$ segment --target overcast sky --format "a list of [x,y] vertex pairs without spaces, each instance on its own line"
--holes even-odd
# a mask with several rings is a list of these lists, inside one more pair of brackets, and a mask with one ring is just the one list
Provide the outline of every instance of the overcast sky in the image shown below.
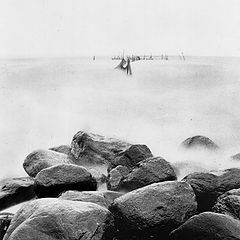
[[240,56],[240,0],[0,0],[0,57],[28,57],[41,56],[52,57],[59,56],[108,55],[120,53],[124,48],[127,53],[141,54],[146,53],[158,54],[164,52],[171,54],[177,54],[182,51],[188,55],[227,55]]

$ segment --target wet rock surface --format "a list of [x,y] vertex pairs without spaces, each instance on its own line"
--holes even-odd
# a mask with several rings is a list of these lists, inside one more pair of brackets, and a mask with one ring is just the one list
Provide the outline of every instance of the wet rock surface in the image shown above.
[[155,183],[128,193],[116,199],[109,209],[114,215],[116,222],[116,226],[119,232],[118,239],[159,239],[159,236],[165,240],[170,232],[181,225],[189,218],[195,214],[197,209],[197,205],[194,192],[190,185],[186,182],[170,181],[166,182],[160,183]]
[[82,131],[80,131],[74,135],[71,145],[71,152],[74,157],[79,164],[85,165],[104,164],[108,165],[109,170],[119,165],[130,167],[134,167],[136,163],[144,159],[152,156],[150,149],[145,145],[135,144],[135,145],[116,139],[112,138],[108,138],[97,134],[89,133]]
[[218,175],[218,186],[217,191],[219,192],[219,196],[220,195],[232,189],[235,189],[240,188],[240,169],[236,168],[231,168],[220,172],[216,172],[214,173]]
[[69,164],[72,162],[67,158],[69,157],[65,154],[50,150],[36,150],[29,154],[24,161],[23,166],[25,170],[29,176],[34,177],[42,170],[46,168],[60,164]]
[[87,170],[86,168],[70,164],[62,164],[51,167],[47,168],[38,173],[35,179],[35,192],[38,197],[56,197],[62,192],[68,190],[91,191],[97,189],[97,182]]
[[10,224],[13,217],[13,214],[9,213],[0,213],[0,240],[2,240]]
[[117,154],[131,145],[130,143],[124,142],[117,139],[112,138],[108,138],[97,134],[89,133],[82,131],[78,131],[74,136],[71,145],[71,152],[75,158],[77,160],[82,163],[89,164],[102,164],[111,162],[112,160],[116,155]]
[[0,210],[2,210],[15,205],[22,202],[27,201],[36,197],[34,190],[34,179],[33,179],[29,177],[22,177],[18,178],[11,178],[5,179],[0,181]]
[[208,212],[205,212],[198,215],[192,217],[188,220],[181,226],[170,234],[170,240],[224,240],[240,240],[240,221],[237,220],[229,216],[221,214]]
[[[26,172],[34,178],[16,178],[0,183],[0,210],[37,197],[42,199],[33,200],[26,203],[14,216],[9,227],[9,218],[0,226],[0,239],[5,234],[4,240],[41,239],[55,240],[59,239],[90,240],[136,240],[205,239],[239,239],[240,197],[240,169],[234,168],[213,172],[209,172],[200,164],[191,162],[187,159],[171,164],[161,157],[154,157],[148,147],[143,144],[134,144],[96,134],[79,131],[73,138],[71,145],[62,145],[46,150],[38,150],[29,154],[24,161],[23,165]],[[209,138],[202,136],[195,136],[184,140],[183,147],[190,149],[201,148],[209,150],[215,150],[219,147]],[[177,176],[185,176],[182,181],[176,181]],[[205,150],[204,154],[211,154]],[[192,173],[195,169],[198,172]]]
[[4,238],[6,240],[20,240],[18,239],[31,240],[35,239],[37,240],[44,239],[55,240],[59,239],[64,240],[74,240],[78,239],[87,240],[105,240],[112,239],[114,234],[113,218],[111,213],[105,208],[93,203],[63,200],[48,198],[31,201],[22,207],[13,218],[10,226]]
[[240,220],[240,196],[234,195],[230,195],[223,197],[219,198],[215,205],[213,207],[212,211],[217,212],[215,213],[220,213],[229,215],[239,220]]
[[192,187],[196,195],[196,199],[198,203],[198,211],[200,212],[207,211],[211,210],[211,209],[220,193],[217,192],[217,186],[218,178],[216,175],[209,173],[194,173],[186,176],[183,180],[184,181],[188,182]]
[[129,169],[125,166],[119,165],[110,171],[107,178],[107,189],[111,190],[116,191],[120,190],[121,183],[124,178],[128,175],[129,171]]
[[121,189],[130,191],[139,188],[143,187],[150,184],[159,182],[175,180],[177,179],[176,175],[174,171],[169,162],[168,162],[164,159],[160,157],[153,157],[142,161],[137,164],[136,168],[133,169],[121,182],[119,188]]
[[240,188],[240,169],[234,168],[230,168],[232,169],[227,169],[223,171],[218,171],[207,173],[194,173],[187,176],[182,179],[187,182],[191,185],[195,192],[198,203],[198,211],[201,212],[206,211],[210,211],[215,203],[218,197],[231,189]]
[[95,203],[99,205],[107,208],[112,204],[115,199],[123,195],[123,193],[111,191],[82,191],[84,192],[76,191],[66,191],[59,196],[59,199],[63,199],[67,200],[76,201],[90,202]]

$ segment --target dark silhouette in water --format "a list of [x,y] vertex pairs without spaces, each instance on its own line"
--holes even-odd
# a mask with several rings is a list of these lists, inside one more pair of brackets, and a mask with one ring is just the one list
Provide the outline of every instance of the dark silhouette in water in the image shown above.
[[116,69],[120,69],[126,71],[127,71],[127,75],[132,75],[132,72],[130,62],[130,58],[127,59],[127,62],[123,57],[121,61],[119,64],[120,65],[116,65],[118,66],[114,68]]
[[115,69],[120,69],[125,70],[124,64],[125,66],[126,62],[126,61],[123,57],[121,61],[119,64],[119,65],[116,66]]
[[127,63],[127,67],[126,65],[127,71],[127,75],[130,74],[128,75],[132,75],[131,67],[130,62],[130,58],[128,58]]

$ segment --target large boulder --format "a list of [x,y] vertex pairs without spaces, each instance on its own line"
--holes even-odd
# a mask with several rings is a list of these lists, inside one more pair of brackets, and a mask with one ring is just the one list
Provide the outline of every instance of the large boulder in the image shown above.
[[50,150],[38,150],[29,154],[24,161],[23,166],[28,175],[32,177],[35,177],[39,171],[40,172],[43,169],[56,165],[65,163],[66,164],[71,163],[71,162],[66,154],[65,154]]
[[13,214],[9,213],[0,213],[0,240],[2,240],[10,224],[13,217]]
[[240,240],[240,221],[236,220],[231,217],[226,215],[208,212],[205,212],[198,215],[192,217],[181,226],[170,234],[170,239],[173,240]]
[[204,148],[210,150],[215,150],[219,148],[217,144],[215,143],[210,139],[207,137],[198,135],[196,136],[190,137],[185,140],[182,142],[182,146],[186,148]]
[[112,214],[105,208],[93,203],[63,200],[48,198],[31,201],[23,206],[16,214],[13,218],[10,226],[3,240],[44,240],[42,239],[51,240],[80,240],[78,239],[87,240],[107,240],[113,238],[114,231]]
[[226,192],[218,197],[218,201],[219,200],[227,196],[236,195],[236,196],[240,196],[240,188],[236,189],[233,189]]
[[123,189],[129,191],[146,186],[147,185],[154,183],[166,181],[176,180],[177,178],[175,173],[169,162],[160,157],[153,157],[142,161],[137,164],[137,167],[132,170],[120,183],[119,189]]
[[238,168],[231,168],[223,171],[215,172],[214,174],[218,175],[218,186],[217,190],[219,194],[220,195],[232,189],[235,189],[240,188],[240,169]]
[[217,213],[227,214],[239,220],[240,220],[240,196],[234,195],[227,195],[229,196],[219,198],[215,205],[214,205],[212,210]]
[[109,209],[114,215],[119,234],[118,239],[125,239],[147,239],[151,237],[151,239],[158,239],[161,235],[161,239],[165,239],[172,230],[178,227],[182,224],[189,218],[196,213],[197,207],[193,190],[189,184],[185,182],[169,181],[168,182],[156,183],[138,189],[130,192],[116,199]]
[[2,210],[22,202],[35,198],[34,187],[34,181],[32,178],[28,177],[22,177],[18,178],[11,178],[5,179],[0,181],[0,210]]
[[107,182],[107,189],[111,190],[116,191],[120,190],[120,185],[123,179],[128,175],[129,171],[129,170],[126,166],[118,165],[118,166],[114,168],[108,173]]
[[195,193],[197,202],[198,204],[198,212],[208,211],[211,210],[211,209],[220,193],[217,192],[217,186],[218,178],[216,175],[209,173],[193,173],[188,175],[182,180],[188,182],[192,187]]
[[116,139],[112,138],[108,138],[103,136],[91,133],[87,133],[83,131],[80,131],[74,135],[71,145],[71,152],[79,164],[87,165],[96,164],[105,164],[109,165],[110,170],[118,165],[130,166],[128,167],[134,166],[138,162],[148,157],[152,156],[151,152],[146,145],[133,145],[129,143]]
[[87,170],[86,168],[80,166],[69,164],[62,164],[47,168],[38,173],[35,179],[35,192],[38,197],[56,197],[62,192],[68,190],[91,191],[97,189],[97,182]]
[[210,211],[219,196],[232,189],[240,188],[240,169],[236,168],[230,168],[232,169],[227,169],[223,171],[218,171],[207,173],[193,173],[186,176],[183,180],[187,182],[191,185],[195,192],[198,204],[198,211],[201,212],[206,211]]
[[101,206],[108,208],[112,203],[115,199],[123,195],[123,193],[111,191],[82,191],[84,192],[76,191],[66,191],[59,196],[59,199],[71,200],[72,201],[77,201],[92,202],[100,205]]
[[78,131],[74,136],[71,145],[71,152],[75,158],[76,159],[80,161],[78,162],[89,164],[101,163],[102,164],[107,163],[113,159],[117,153],[118,153],[130,146],[131,146],[131,144],[112,138],[108,138],[97,134],[89,133],[82,131]]
[[153,157],[153,156],[149,148],[145,145],[140,144],[136,144],[128,147],[124,150],[118,153],[114,159],[110,162],[109,169],[110,169],[114,168],[119,165],[128,167],[129,169],[133,169],[138,163],[148,158]]

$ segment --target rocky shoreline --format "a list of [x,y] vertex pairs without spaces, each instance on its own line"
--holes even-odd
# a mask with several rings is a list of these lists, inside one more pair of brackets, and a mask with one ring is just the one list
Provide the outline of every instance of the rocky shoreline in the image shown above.
[[[37,150],[29,154],[23,162],[23,166],[29,177],[7,179],[0,181],[0,211],[19,203],[27,201],[14,216],[8,213],[3,213],[0,217],[0,239],[9,240],[41,240],[81,240],[145,240],[149,239],[172,240],[201,240],[240,239],[240,169],[233,168],[215,172],[196,172],[189,174],[182,179],[177,178],[179,169],[160,156],[154,156],[149,148],[143,144],[134,144],[96,134],[80,131],[73,136],[72,145],[63,145],[45,150]],[[207,137],[201,136],[194,136],[187,139],[181,144],[184,149],[203,148],[209,151],[218,151],[220,147]],[[106,169],[106,175],[99,171],[99,167]],[[108,188],[101,191],[103,185]]]

